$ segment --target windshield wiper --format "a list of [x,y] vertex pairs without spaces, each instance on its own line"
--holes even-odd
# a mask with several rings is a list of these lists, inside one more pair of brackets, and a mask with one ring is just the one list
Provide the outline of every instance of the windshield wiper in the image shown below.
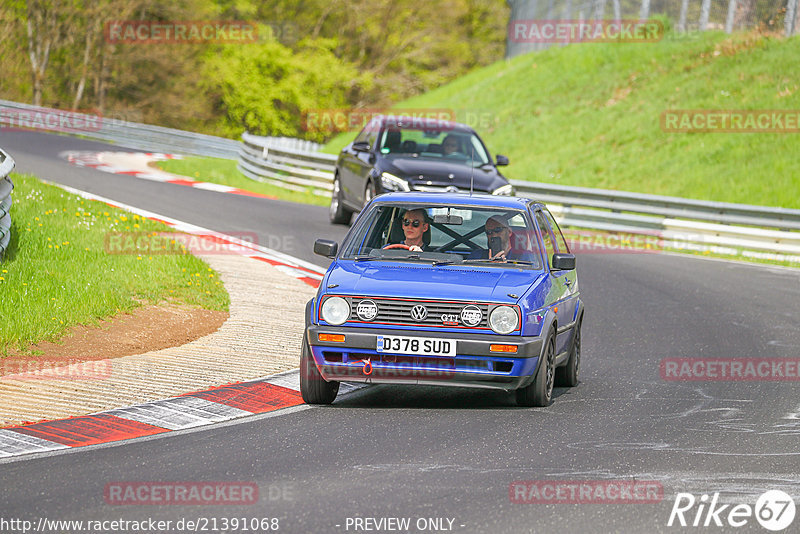
[[526,265],[532,265],[535,263],[530,261],[524,260],[511,260],[502,258],[488,259],[489,258],[478,259],[472,258],[474,259],[466,259],[461,263],[478,263],[482,262],[487,263],[506,263]]
[[378,256],[364,255],[357,255],[353,258],[355,262],[356,261],[371,261],[380,259],[382,258]]

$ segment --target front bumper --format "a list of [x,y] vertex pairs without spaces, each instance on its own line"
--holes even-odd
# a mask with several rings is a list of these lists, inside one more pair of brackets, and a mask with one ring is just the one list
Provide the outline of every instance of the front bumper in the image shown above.
[[[321,374],[325,380],[356,382],[458,386],[513,390],[525,386],[532,381],[541,353],[543,341],[541,337],[504,336],[489,334],[474,334],[417,330],[340,327],[312,325],[307,328],[306,333],[313,357]],[[376,349],[378,335],[391,335],[421,337],[436,339],[457,339],[456,357],[440,357],[379,353]],[[492,352],[489,346],[494,344],[516,345],[519,349],[513,354]],[[319,341],[319,334],[345,334],[344,343]]]

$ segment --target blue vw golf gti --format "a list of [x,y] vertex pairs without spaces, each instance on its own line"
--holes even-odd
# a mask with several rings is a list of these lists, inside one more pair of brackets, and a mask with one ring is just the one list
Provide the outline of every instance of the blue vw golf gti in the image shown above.
[[328,404],[334,401],[341,381],[376,383],[445,385],[513,390],[520,406],[547,406],[551,401],[554,382],[568,387],[577,385],[581,351],[580,331],[584,311],[575,269],[575,260],[555,220],[543,204],[529,199],[501,196],[412,192],[384,194],[374,198],[362,212],[341,245],[321,238],[314,245],[315,252],[333,259],[315,298],[307,304],[305,333],[301,358],[301,395],[308,404]]

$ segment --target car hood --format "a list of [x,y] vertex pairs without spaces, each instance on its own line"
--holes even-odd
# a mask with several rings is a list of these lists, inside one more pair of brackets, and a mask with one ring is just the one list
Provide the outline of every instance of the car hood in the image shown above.
[[500,178],[494,167],[477,168],[473,170],[470,166],[443,160],[437,160],[425,158],[394,158],[387,161],[386,171],[408,180],[413,184],[439,186],[454,186],[464,189],[469,188],[470,181],[474,178],[474,188],[479,190],[490,191],[506,182]]
[[[466,301],[485,301],[509,303],[516,303],[537,279],[544,275],[542,271],[527,269],[486,267],[478,265],[462,266],[443,266],[437,267],[422,263],[386,262],[367,262],[341,261],[335,264],[326,281],[328,291],[333,294],[418,299],[436,299]],[[338,287],[330,288],[333,283]],[[509,293],[519,297],[510,297]]]

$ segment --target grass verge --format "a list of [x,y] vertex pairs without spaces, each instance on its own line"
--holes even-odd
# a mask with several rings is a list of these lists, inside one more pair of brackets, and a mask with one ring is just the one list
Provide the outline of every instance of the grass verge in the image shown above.
[[[755,33],[726,34],[706,31],[683,38],[670,32],[658,43],[592,43],[557,46],[478,69],[446,85],[395,105],[399,109],[451,109],[458,120],[472,125],[484,139],[492,152],[509,155],[511,165],[502,171],[508,178],[727,202],[800,208],[800,136],[796,133],[666,133],[661,126],[661,113],[668,110],[800,110],[800,69],[787,69],[800,54],[800,37],[787,39]],[[351,131],[333,138],[322,151],[336,153],[355,136]]]
[[7,354],[10,349],[23,350],[32,343],[56,340],[75,324],[96,324],[101,320],[146,304],[153,304],[166,300],[216,310],[228,310],[229,298],[217,274],[202,260],[189,254],[144,256],[129,254],[107,254],[105,245],[107,232],[172,232],[168,226],[95,201],[85,200],[27,175],[11,174],[14,184],[12,216],[12,236],[9,247],[0,266],[0,356]]
[[238,171],[236,161],[224,159],[207,157],[187,157],[183,159],[161,161],[157,163],[158,167],[164,171],[189,177],[196,180],[225,185],[275,197],[281,200],[315,205],[326,206],[330,203],[330,198],[313,194],[309,188],[306,192],[302,192],[285,189],[277,186],[249,179]]

